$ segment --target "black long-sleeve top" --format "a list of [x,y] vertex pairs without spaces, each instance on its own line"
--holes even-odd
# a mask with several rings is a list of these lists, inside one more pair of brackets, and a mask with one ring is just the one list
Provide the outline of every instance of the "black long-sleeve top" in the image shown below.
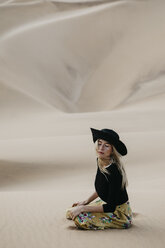
[[97,171],[95,179],[95,188],[98,195],[105,203],[104,205],[103,203],[103,208],[104,212],[114,212],[116,208],[117,205],[120,205],[128,201],[128,196],[126,188],[124,186],[124,189],[121,189],[122,180],[122,176],[116,164],[114,163],[105,168],[109,171],[110,174],[104,173],[104,174],[101,172],[97,162]]

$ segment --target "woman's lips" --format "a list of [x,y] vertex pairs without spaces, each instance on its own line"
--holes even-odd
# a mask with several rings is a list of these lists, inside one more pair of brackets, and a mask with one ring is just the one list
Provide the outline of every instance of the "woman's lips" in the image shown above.
[[102,152],[97,152],[100,154],[105,154]]

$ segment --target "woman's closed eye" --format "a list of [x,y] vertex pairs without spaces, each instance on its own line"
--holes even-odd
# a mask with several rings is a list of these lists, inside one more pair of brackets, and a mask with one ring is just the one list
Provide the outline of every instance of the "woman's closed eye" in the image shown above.
[[[110,145],[109,144],[105,144],[104,145],[106,148],[110,148]],[[99,143],[98,142],[98,146],[101,146],[103,144]]]

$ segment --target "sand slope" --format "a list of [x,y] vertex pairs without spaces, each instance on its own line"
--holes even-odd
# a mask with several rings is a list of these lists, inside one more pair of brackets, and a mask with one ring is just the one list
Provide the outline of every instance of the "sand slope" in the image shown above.
[[[102,244],[116,248],[120,246],[127,247],[164,248],[165,244],[164,231],[165,216],[164,212],[165,204],[164,179],[165,115],[165,27],[165,2],[161,0],[153,1],[79,1],[3,0],[0,4],[0,183],[0,206],[1,232],[0,247],[10,248],[35,247],[82,247],[86,246],[101,247]],[[95,154],[89,127],[100,128],[112,128],[118,132],[128,148],[128,156],[123,158],[129,181],[128,192],[132,208],[135,213],[133,227],[128,230],[84,231],[77,230],[72,221],[65,220],[65,209],[71,206],[74,201],[82,200],[89,196],[94,190],[94,179],[96,171]]]

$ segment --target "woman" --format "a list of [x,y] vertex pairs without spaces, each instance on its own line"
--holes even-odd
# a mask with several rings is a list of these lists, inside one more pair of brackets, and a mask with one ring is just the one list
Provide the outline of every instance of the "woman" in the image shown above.
[[[99,130],[91,128],[94,144],[96,141],[97,167],[97,171],[95,179],[95,191],[87,200],[79,202],[74,203],[71,208],[67,210],[66,215],[66,219],[72,219],[77,227],[81,229],[92,229],[121,228],[129,228],[132,223],[132,211],[130,205],[126,188],[128,184],[126,173],[122,164],[119,157],[127,154],[127,149],[124,143],[120,139],[118,134],[114,130],[108,129],[103,129]],[[94,202],[91,202],[98,197],[100,198]]]

